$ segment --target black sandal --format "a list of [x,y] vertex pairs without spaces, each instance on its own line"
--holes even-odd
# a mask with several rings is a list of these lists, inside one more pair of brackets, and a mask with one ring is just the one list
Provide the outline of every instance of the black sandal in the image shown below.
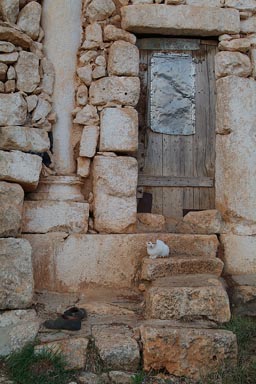
[[83,308],[72,307],[63,312],[65,313],[63,313],[62,317],[65,319],[70,320],[83,320],[83,319],[87,318],[87,313],[85,309]]
[[62,317],[60,317],[54,320],[48,320],[43,323],[44,326],[49,329],[60,329],[73,331],[77,331],[81,329],[81,320],[79,319],[66,319]]

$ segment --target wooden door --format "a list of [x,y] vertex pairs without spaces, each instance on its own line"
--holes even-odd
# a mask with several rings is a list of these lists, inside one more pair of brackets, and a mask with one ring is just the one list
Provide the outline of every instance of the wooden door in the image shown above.
[[[151,212],[175,217],[181,217],[189,210],[214,209],[215,201],[214,183],[215,163],[215,92],[214,58],[217,49],[215,41],[161,38],[149,38],[138,40],[138,46],[140,50],[140,66],[141,94],[138,106],[139,118],[139,150],[138,154],[139,170],[139,177],[138,186],[142,188],[144,195],[152,194],[152,207]],[[179,78],[183,83],[183,78],[187,77],[187,84],[193,80],[193,87],[190,83],[181,87],[180,95],[173,97],[184,103],[184,97],[186,106],[182,114],[183,106],[179,107],[176,115],[175,108],[164,117],[165,112],[157,110],[168,101],[168,89],[175,87],[179,88]],[[161,95],[161,88],[165,87],[164,80],[171,74],[163,72],[176,65],[176,57],[178,62],[178,69],[172,73],[174,83],[167,87],[159,102],[157,92]],[[192,71],[189,79],[186,71]],[[160,90],[154,91],[155,86],[159,86]],[[187,97],[186,92],[192,94]],[[165,125],[170,125],[166,129]]]

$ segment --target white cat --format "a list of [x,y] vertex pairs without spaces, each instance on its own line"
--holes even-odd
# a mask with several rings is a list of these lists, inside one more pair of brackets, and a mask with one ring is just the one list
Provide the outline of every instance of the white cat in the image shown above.
[[155,259],[159,257],[168,257],[169,255],[169,247],[163,241],[159,240],[157,240],[156,243],[149,242],[145,243],[147,244],[147,252],[149,256],[151,259]]

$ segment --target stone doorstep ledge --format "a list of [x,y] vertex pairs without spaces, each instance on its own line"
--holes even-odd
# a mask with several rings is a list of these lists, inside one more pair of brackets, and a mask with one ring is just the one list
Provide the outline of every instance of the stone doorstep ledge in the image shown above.
[[122,22],[122,28],[128,31],[136,33],[165,34],[171,35],[210,36],[218,36],[226,33],[231,34],[236,34],[240,32],[240,20],[239,11],[234,9],[228,9],[208,7],[199,7],[184,5],[177,5],[175,6],[159,4],[142,4],[140,5],[130,5],[121,8]]

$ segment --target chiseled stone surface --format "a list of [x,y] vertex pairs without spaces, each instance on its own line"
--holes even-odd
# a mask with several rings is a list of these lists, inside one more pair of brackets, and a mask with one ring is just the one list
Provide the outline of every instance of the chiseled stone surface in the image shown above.
[[151,369],[155,370],[166,369],[169,373],[179,377],[184,376],[197,380],[214,371],[218,371],[225,364],[229,367],[236,366],[237,360],[237,346],[236,337],[231,331],[222,330],[208,329],[157,327],[141,326],[141,333],[143,348],[144,368],[147,372]]
[[82,369],[85,367],[86,359],[86,351],[88,343],[88,339],[79,337],[81,338],[71,338],[63,340],[46,343],[39,345],[35,346],[35,353],[39,353],[43,351],[61,352],[67,363],[67,368],[71,370],[72,369]]
[[142,232],[147,232],[145,233],[152,232],[164,232],[165,230],[165,218],[164,216],[159,214],[145,213],[137,213],[137,231]]
[[34,40],[36,40],[39,34],[40,29],[41,11],[41,6],[38,2],[34,1],[30,1],[28,4],[23,7],[19,14],[17,25],[19,28]]
[[107,41],[112,41],[123,40],[131,43],[134,44],[136,43],[136,36],[120,28],[118,28],[113,25],[108,25],[104,27],[104,40]]
[[96,149],[98,141],[99,133],[99,127],[97,126],[85,126],[83,130],[80,143],[80,148],[79,155],[83,157],[88,157],[90,158],[94,156],[96,152]]
[[30,342],[33,342],[38,332],[39,328],[39,321],[36,314],[35,310],[15,310],[11,311],[7,311],[0,314],[0,356],[4,357],[17,350],[20,349]]
[[23,239],[7,238],[9,239],[0,239],[0,261],[1,265],[0,276],[0,309],[6,309],[25,308],[30,306],[32,302],[33,290],[34,286],[32,266],[31,255],[31,246],[27,240]]
[[0,237],[8,237],[12,236],[14,237],[18,235],[21,227],[22,209],[24,197],[24,192],[20,185],[16,184],[8,183],[4,182],[0,182]]
[[32,191],[37,187],[42,166],[42,160],[40,156],[28,154],[18,151],[4,152],[6,151],[0,151],[0,180],[9,181],[17,183],[21,185],[25,191]]
[[129,157],[115,157],[95,156],[93,163],[93,182],[94,204],[94,219],[95,229],[100,232],[111,233],[126,233],[131,231],[136,221],[137,206],[136,199],[137,177],[137,163],[136,159]]
[[223,222],[220,213],[216,210],[203,210],[205,211],[191,212],[187,213],[182,221],[178,223],[176,229],[178,233],[186,233],[209,234],[219,234],[223,226]]
[[24,98],[21,93],[6,94],[0,93],[0,126],[13,125],[22,125],[25,123],[27,116],[27,104]]
[[92,2],[87,6],[86,10],[86,14],[89,18],[90,20],[95,21],[93,20],[98,20],[98,21],[107,19],[108,17],[112,15],[115,10],[116,9],[115,4],[112,0],[103,0],[105,1],[99,0],[92,0]]
[[2,15],[4,20],[10,23],[15,24],[19,13],[19,0],[1,0],[0,5],[0,15]]
[[138,76],[139,68],[139,50],[135,45],[128,42],[122,41],[115,41],[111,46],[109,51],[108,64],[108,71],[109,75],[126,76]]
[[38,85],[40,81],[39,68],[39,58],[35,54],[30,52],[22,51],[19,56],[19,58],[15,67],[16,72],[17,76],[17,89],[21,91],[29,93],[33,92]]
[[244,77],[248,77],[251,73],[252,69],[251,62],[248,56],[242,53],[238,52],[227,52],[223,51],[216,54],[215,59],[215,69],[216,77],[218,78],[231,75]]
[[133,108],[105,108],[101,114],[101,123],[100,146],[100,151],[128,152],[133,152],[137,150],[138,146],[138,112]]
[[254,80],[250,79],[246,79],[234,76],[230,76],[217,81],[217,115],[216,128],[217,132],[216,153],[216,207],[222,214],[226,214],[230,217],[235,216],[249,220],[256,221],[256,196],[254,192],[256,189],[256,153],[255,149],[256,141],[255,131],[256,111],[255,107],[256,101],[256,84]]
[[95,344],[98,349],[101,358],[106,369],[117,370],[134,371],[136,372],[138,368],[140,360],[140,353],[138,344],[133,337],[132,332],[127,326],[93,326],[92,330],[92,334],[95,340]]
[[122,105],[136,106],[138,102],[139,98],[140,90],[140,83],[139,78],[135,77],[128,77],[108,76],[110,77],[103,78],[96,81],[91,84],[89,95],[90,95],[90,102],[94,105],[103,105],[109,103],[113,104]]
[[49,138],[47,132],[42,129],[32,128],[28,127],[14,126],[9,126],[7,127],[0,127],[0,149],[7,150],[18,150],[26,152],[32,152],[41,153],[47,151],[50,147],[50,143]]
[[146,314],[147,318],[166,320],[173,319],[179,320],[187,317],[196,319],[202,318],[214,321],[220,323],[224,323],[230,320],[230,315],[229,299],[227,293],[223,287],[221,282],[215,277],[209,276],[195,275],[187,276],[175,276],[159,279],[151,286],[146,295]]
[[145,4],[147,5],[131,5],[121,8],[122,18],[122,28],[131,32],[146,33],[182,35],[201,36],[217,36],[226,33],[235,34],[240,32],[240,22],[239,11],[232,9],[226,9],[214,7],[197,7],[185,5],[179,5],[175,6],[169,5]]
[[224,247],[224,253],[223,257],[224,265],[224,269],[225,273],[233,275],[250,274],[256,273],[256,236],[239,236],[231,234],[221,235],[221,242]]
[[88,228],[89,204],[86,203],[62,201],[24,201],[23,214],[22,232],[27,233],[39,233],[56,232],[79,233],[86,233]]

